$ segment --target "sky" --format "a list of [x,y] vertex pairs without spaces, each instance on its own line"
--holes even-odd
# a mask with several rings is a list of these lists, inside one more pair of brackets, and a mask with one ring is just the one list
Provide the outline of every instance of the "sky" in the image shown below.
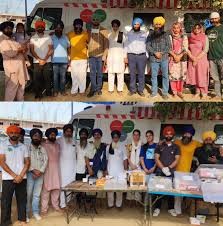
[[[25,15],[25,3],[24,5],[25,0],[0,0],[0,14],[4,14],[4,13],[16,15]],[[38,1],[39,0],[27,0],[28,6],[28,13],[30,13],[33,8]]]
[[[69,122],[71,118],[71,114],[72,110],[71,109],[72,103],[70,102],[0,102],[0,118],[14,119],[25,120],[46,121],[46,122],[67,123]],[[73,112],[74,114],[84,110],[85,107],[89,106],[93,106],[93,104],[82,103],[80,102],[76,102],[74,103],[73,104]]]

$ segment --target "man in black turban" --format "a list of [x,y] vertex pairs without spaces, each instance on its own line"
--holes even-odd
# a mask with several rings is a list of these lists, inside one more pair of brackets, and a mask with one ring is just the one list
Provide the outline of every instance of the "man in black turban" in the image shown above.
[[56,138],[58,134],[58,132],[57,128],[50,128],[46,130],[45,135],[48,139],[49,141],[54,142],[56,141]]
[[20,128],[20,136],[19,141],[22,143],[24,143],[25,131],[23,128]]
[[14,23],[10,21],[6,21],[2,23],[1,23],[0,27],[0,31],[5,35],[9,37],[11,37],[13,33],[14,25]]

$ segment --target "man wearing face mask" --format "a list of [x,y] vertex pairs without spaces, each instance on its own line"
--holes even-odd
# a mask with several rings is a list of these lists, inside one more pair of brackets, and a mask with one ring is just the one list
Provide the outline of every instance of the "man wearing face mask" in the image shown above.
[[90,31],[89,32],[89,36],[90,38],[88,48],[89,61],[90,71],[91,89],[87,97],[91,97],[95,95],[95,94],[102,95],[102,91],[103,75],[103,61],[105,64],[106,60],[108,51],[109,44],[108,37],[108,31],[100,25],[100,17],[99,17],[95,14],[93,14],[92,19],[92,27]]
[[82,181],[82,179],[86,177],[86,167],[85,156],[86,156],[93,150],[93,146],[88,141],[89,132],[88,131],[86,128],[83,128],[79,131],[80,143],[76,145],[77,160],[76,171],[76,180],[81,181]]
[[151,67],[151,71],[152,89],[152,93],[150,97],[153,98],[157,97],[158,87],[157,81],[157,77],[159,72],[160,67],[161,68],[162,74],[162,96],[164,100],[168,99],[169,84],[168,63],[169,52],[171,51],[171,43],[169,35],[164,31],[165,19],[162,17],[155,17],[153,21],[154,29],[148,36],[147,49],[149,53],[150,58],[149,56]]
[[[188,125],[183,127],[183,135],[181,140],[175,140],[175,142],[174,142],[180,149],[180,153],[181,153],[179,161],[176,168],[177,171],[189,173],[191,171],[191,167],[194,154],[196,148],[201,147],[201,143],[195,140],[193,140],[193,136],[195,135],[195,130],[192,125]],[[182,214],[181,204],[182,202],[182,198],[180,197],[175,197],[175,210],[178,215]]]
[[[141,26],[143,25],[143,20],[140,18],[135,18],[132,23],[132,29],[131,31],[127,33],[127,35],[125,43],[125,51],[127,55],[127,58],[125,58],[125,63],[128,64],[130,73],[130,77],[129,94],[131,96],[135,94],[137,91],[140,96],[145,96],[144,92],[145,82],[145,71],[147,59],[146,51],[147,53],[146,47],[147,33],[141,30]],[[136,77],[138,73],[138,88],[136,85]]]
[[5,101],[23,101],[24,99],[25,85],[27,80],[29,80],[28,72],[25,63],[25,54],[27,50],[27,46],[25,45],[20,44],[13,39],[13,30],[14,26],[13,22],[8,21],[1,23],[1,32],[3,33],[1,36],[0,47],[0,51],[2,55],[3,59],[3,63],[5,75]]
[[59,165],[60,157],[60,145],[56,142],[56,138],[58,134],[58,130],[55,128],[50,128],[46,130],[45,135],[47,138],[46,142],[43,145],[47,153],[48,157],[48,163],[47,167],[45,171],[44,178],[42,193],[41,202],[41,211],[43,215],[47,214],[49,207],[49,201],[51,198],[51,203],[53,207],[56,211],[60,212],[59,202],[60,190],[60,169]]
[[[63,126],[63,136],[57,140],[60,146],[60,167],[61,183],[61,187],[64,187],[75,180],[76,174],[76,155],[75,144],[73,138],[73,126],[72,124],[68,124]],[[60,197],[60,205],[61,209],[66,207],[65,201],[64,192],[61,192]]]
[[46,167],[47,167],[48,159],[47,153],[45,149],[42,145],[41,143],[43,134],[41,130],[35,128],[30,131],[31,145],[30,143],[29,148],[31,163],[29,170],[27,174],[27,206],[26,210],[27,216],[26,221],[29,222],[29,219],[31,210],[34,217],[37,221],[41,219],[39,206],[40,196],[42,189],[43,181],[43,177]]
[[212,12],[210,15],[210,19],[212,26],[213,27],[208,28],[206,32],[209,40],[209,47],[208,58],[210,62],[210,74],[214,81],[215,91],[216,96],[219,100],[223,98],[223,50],[222,52],[223,46],[223,24],[222,26],[221,21],[220,14],[217,12]]
[[27,183],[26,174],[28,170],[30,165],[30,161],[29,154],[27,147],[23,144],[19,142],[20,134],[20,128],[16,126],[12,125],[7,128],[7,135],[10,138],[0,144],[0,165],[2,169],[2,185],[1,208],[1,226],[8,226],[12,224],[11,217],[11,205],[14,192],[16,197],[17,202],[18,220],[21,226],[26,225],[26,215],[27,193]]
[[219,150],[220,149],[216,147],[214,143],[214,142],[216,139],[216,133],[213,131],[207,131],[203,133],[202,137],[203,143],[202,147],[196,149],[194,155],[198,160],[199,164],[217,164],[220,155]]
[[83,30],[83,21],[79,18],[78,18],[74,20],[73,25],[74,30],[68,33],[67,35],[71,45],[70,62],[71,70],[72,84],[71,93],[74,97],[75,96],[79,93],[84,96],[86,88],[87,67],[87,47],[89,39],[88,33],[87,32]]
[[62,21],[58,21],[55,28],[55,33],[52,37],[54,52],[52,58],[54,78],[54,97],[58,96],[59,91],[62,95],[66,95],[65,89],[66,79],[66,75],[68,64],[68,55],[70,51],[70,43],[66,35],[63,35],[64,24]]
[[[174,176],[174,172],[179,161],[180,156],[180,152],[179,148],[175,143],[174,145],[173,141],[175,134],[174,128],[171,126],[166,126],[163,130],[163,132],[164,142],[157,146],[155,150],[155,159],[156,165],[157,167],[155,172],[157,176],[161,176],[172,177]],[[177,215],[174,208],[174,197],[169,196],[171,197],[168,197],[168,211],[172,216],[176,217]],[[153,215],[153,216],[157,217],[160,213],[161,206],[162,202],[162,199],[161,199],[157,201]]]
[[46,95],[48,96],[52,96],[51,84],[52,82],[52,63],[51,58],[53,54],[53,43],[51,37],[47,34],[44,33],[46,26],[45,22],[43,21],[36,21],[35,26],[36,34],[31,38],[30,43],[30,49],[33,56],[34,69],[33,80],[35,96],[35,98],[42,98],[42,94],[44,90],[45,87],[46,90]]

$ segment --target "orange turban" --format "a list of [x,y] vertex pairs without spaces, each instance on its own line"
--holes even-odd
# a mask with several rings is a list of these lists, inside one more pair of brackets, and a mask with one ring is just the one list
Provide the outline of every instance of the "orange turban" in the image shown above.
[[21,129],[18,127],[14,125],[12,125],[8,127],[6,131],[7,134],[12,133],[16,133],[20,134]]
[[168,132],[169,134],[171,131],[171,135],[175,136],[173,135],[175,135],[175,131],[173,127],[171,126],[166,126],[163,130],[163,136],[166,136]]
[[46,23],[43,21],[39,20],[35,22],[35,29],[39,28],[37,27],[41,27],[45,28],[46,27]]

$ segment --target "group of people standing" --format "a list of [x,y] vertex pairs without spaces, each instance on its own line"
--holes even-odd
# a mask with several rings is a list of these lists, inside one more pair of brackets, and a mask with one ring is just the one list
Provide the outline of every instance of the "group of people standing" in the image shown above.
[[73,24],[74,30],[65,35],[63,34],[64,24],[62,21],[58,21],[55,26],[55,31],[51,36],[45,33],[45,29],[46,25],[44,21],[35,21],[35,33],[31,38],[27,36],[23,25],[20,23],[14,36],[13,33],[14,24],[11,22],[5,22],[1,24],[1,30],[4,34],[0,36],[1,45],[0,50],[3,56],[6,78],[5,82],[6,86],[5,96],[5,100],[11,101],[16,100],[24,100],[24,90],[26,81],[29,79],[26,66],[30,66],[27,56],[28,49],[33,58],[34,67],[33,82],[34,93],[36,98],[42,98],[44,89],[47,96],[58,96],[58,94],[67,95],[65,87],[66,81],[66,73],[69,66],[71,67],[71,72],[72,84],[71,93],[74,97],[79,93],[84,96],[86,92],[86,81],[88,66],[89,65],[91,88],[87,96],[102,95],[103,71],[106,67],[108,74],[108,91],[112,94],[114,91],[115,77],[117,74],[117,92],[122,95],[124,84],[124,73],[128,66],[130,75],[129,94],[131,96],[137,93],[141,96],[145,96],[144,92],[145,84],[145,72],[148,58],[150,64],[152,85],[150,98],[156,98],[158,91],[158,84],[157,79],[160,69],[162,73],[162,97],[166,100],[169,96],[169,83],[171,88],[173,96],[178,96],[183,99],[183,90],[184,84],[195,86],[196,90],[195,96],[206,99],[208,99],[209,73],[214,81],[216,98],[221,99],[223,90],[222,85],[222,64],[223,54],[221,50],[223,46],[223,31],[219,13],[214,12],[210,14],[211,27],[205,30],[202,24],[195,24],[189,37],[185,33],[181,22],[175,22],[172,26],[169,33],[164,31],[165,19],[162,17],[154,17],[153,24],[154,29],[146,32],[141,29],[143,22],[141,18],[135,18],[132,23],[132,29],[126,33],[121,31],[121,22],[116,19],[111,22],[112,31],[110,32],[100,25],[100,19],[96,16],[92,16],[91,29],[85,31],[83,28],[83,21],[79,18],[74,20]]
[[[207,131],[202,136],[203,144],[192,139],[196,130],[191,126],[185,126],[183,130],[183,135],[181,140],[174,140],[175,132],[173,126],[167,126],[162,130],[163,139],[158,144],[154,142],[154,134],[152,130],[146,131],[146,143],[142,144],[141,132],[137,129],[133,131],[132,143],[126,145],[120,141],[121,133],[116,130],[111,132],[111,144],[106,144],[102,142],[103,136],[101,129],[92,130],[93,142],[88,142],[89,131],[83,127],[79,132],[80,140],[77,144],[73,140],[73,127],[70,123],[63,127],[63,137],[57,138],[58,132],[56,128],[50,128],[46,130],[45,135],[47,139],[43,138],[43,134],[41,130],[35,128],[30,131],[31,144],[27,145],[23,144],[21,137],[25,134],[19,127],[12,125],[7,128],[8,139],[0,145],[0,164],[2,168],[2,189],[1,212],[1,226],[7,226],[11,224],[11,210],[12,198],[15,191],[16,201],[17,199],[18,219],[21,225],[25,225],[29,220],[32,212],[33,217],[37,220],[41,220],[41,216],[47,215],[50,200],[55,211],[61,212],[66,207],[64,194],[61,190],[61,188],[76,180],[82,180],[87,175],[99,178],[107,175],[118,178],[125,173],[125,170],[132,170],[141,169],[148,175],[154,173],[159,176],[170,177],[174,177],[174,171],[187,172],[191,171],[193,157],[197,158],[198,164],[210,164],[223,163],[223,147],[217,148],[214,143],[217,135],[212,131]],[[107,192],[108,208],[118,207],[122,208],[123,192],[116,192],[116,197],[113,192]],[[168,204],[169,212],[172,216],[176,216],[182,213],[181,206],[182,200],[178,198],[168,198]],[[139,201],[143,198],[140,193],[128,193],[126,199]],[[161,208],[162,198],[156,204],[153,215],[158,216]]]

